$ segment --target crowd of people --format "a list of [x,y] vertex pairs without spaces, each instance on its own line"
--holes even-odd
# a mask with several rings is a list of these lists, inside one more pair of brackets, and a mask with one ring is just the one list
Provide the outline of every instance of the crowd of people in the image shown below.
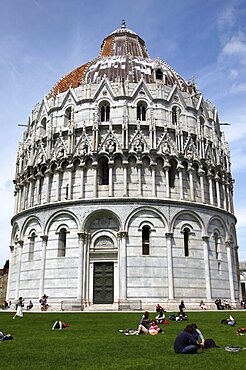
[[[197,353],[198,349],[211,348],[218,347],[215,343],[213,339],[205,339],[201,331],[198,327],[196,323],[189,324],[176,336],[173,347],[175,353],[184,354],[193,354]],[[139,324],[137,330],[131,329],[119,330],[126,335],[133,335],[146,334],[153,335],[157,334],[164,333],[163,329],[158,326],[158,324],[170,324],[166,319],[166,310],[158,304],[156,306],[156,311],[158,314],[153,321],[150,317],[149,311],[145,311],[142,316]],[[176,315],[170,315],[169,320],[173,321],[172,316],[173,316],[175,321],[181,321],[180,317],[186,317],[186,321],[188,318],[185,313],[186,307],[184,301],[182,300],[179,306],[179,313]],[[161,322],[156,320],[160,319],[161,314]],[[228,321],[232,319],[231,315]]]
[[[29,300],[25,307],[25,300],[21,297],[19,297],[18,301],[13,304],[12,303],[11,301],[5,301],[2,307],[3,310],[8,310],[14,307],[16,312],[12,319],[14,319],[17,317],[15,316],[22,317],[23,317],[23,309],[25,309],[28,311],[30,311],[34,306],[32,300]],[[40,307],[41,311],[47,311],[47,310],[50,306],[47,301],[48,300],[48,296],[45,294],[39,299]]]
[[[178,306],[179,312],[175,315],[171,315],[166,319],[166,310],[158,303],[155,308],[156,311],[155,318],[150,319],[150,313],[146,310],[142,315],[140,321],[136,330],[131,329],[119,330],[126,335],[138,335],[143,334],[154,335],[163,334],[164,330],[158,325],[163,324],[169,324],[168,318],[171,321],[178,321],[189,320],[185,312],[186,308],[184,301],[182,300]],[[209,339],[205,340],[203,335],[196,323],[190,323],[177,335],[174,341],[173,348],[175,353],[184,354],[193,354],[197,353],[198,349],[217,347],[213,339]],[[20,296],[16,305],[16,312],[12,319],[23,316],[24,299]],[[60,320],[56,320],[52,327],[52,330],[56,329],[60,330],[70,326]],[[40,299],[41,309],[42,311],[47,309],[46,305],[48,305],[47,300],[48,296],[44,294]],[[232,326],[236,325],[235,319],[230,315],[228,319],[221,320],[221,324],[226,324]],[[0,331],[0,341],[13,339],[12,334],[5,334]],[[240,328],[237,334],[243,335],[246,331],[244,328]],[[31,299],[26,307],[29,311],[33,306]],[[202,300],[200,306],[204,303]],[[221,304],[220,299],[218,303]]]

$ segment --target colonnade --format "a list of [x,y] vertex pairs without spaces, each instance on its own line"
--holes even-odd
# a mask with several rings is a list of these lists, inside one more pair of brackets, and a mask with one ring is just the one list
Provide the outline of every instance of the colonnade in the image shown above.
[[[100,197],[99,189],[98,176],[99,167],[97,162],[92,162],[92,183],[86,183],[86,178],[88,169],[85,163],[79,164],[79,170],[80,174],[75,178],[75,183],[79,185],[79,194],[74,195],[73,172],[74,170],[72,165],[68,165],[65,170],[58,168],[53,172],[48,168],[43,174],[39,173],[36,179],[32,176],[26,181],[19,184],[16,188],[15,194],[16,198],[15,207],[15,214],[30,207],[65,200],[84,199],[86,191],[90,188],[93,198]],[[206,204],[218,207],[232,213],[234,212],[232,194],[232,186],[230,181],[217,175],[210,174],[206,175],[202,169],[198,170],[199,181],[197,182],[194,176],[195,169],[191,166],[188,167],[188,196],[184,194],[184,166],[178,163],[175,186],[179,194],[178,199]],[[128,161],[122,160],[123,170],[123,185],[118,189],[114,182],[113,176],[114,170],[114,161],[110,160],[108,166],[108,197],[114,197],[116,191],[120,191],[123,197],[131,196],[129,193],[129,176]],[[163,168],[165,180],[162,186],[165,190],[165,199],[172,199],[172,195],[172,191],[169,180],[170,174],[170,163],[165,160]],[[136,160],[137,176],[137,196],[140,197],[144,196],[143,185],[144,173],[143,175],[142,160]],[[148,190],[152,197],[156,197],[158,191],[156,183],[156,162],[152,161],[149,166],[151,174],[151,189]],[[67,186],[60,186],[66,173]],[[200,194],[199,199],[195,194],[195,190],[199,186]],[[208,184],[208,195],[206,194],[205,183]],[[175,196],[173,199],[178,200]],[[133,189],[131,184],[131,190]]]

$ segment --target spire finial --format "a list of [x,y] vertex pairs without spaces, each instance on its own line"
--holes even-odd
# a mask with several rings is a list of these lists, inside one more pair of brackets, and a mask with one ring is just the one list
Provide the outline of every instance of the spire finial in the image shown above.
[[126,28],[126,23],[124,19],[123,18],[121,28],[124,29]]

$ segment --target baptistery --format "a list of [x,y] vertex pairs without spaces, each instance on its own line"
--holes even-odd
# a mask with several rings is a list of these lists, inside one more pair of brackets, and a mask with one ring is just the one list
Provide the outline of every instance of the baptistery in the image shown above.
[[230,154],[215,106],[203,97],[194,80],[185,80],[162,59],[150,57],[144,41],[122,22],[122,26],[104,39],[98,56],[80,66],[60,79],[43,99],[31,111],[26,130],[17,152],[15,183],[15,203],[10,248],[10,263],[7,298],[13,301],[20,296],[37,304],[43,294],[47,294],[52,309],[94,309],[153,308],[158,301],[168,309],[176,308],[180,300],[184,300],[188,308],[198,307],[201,300],[214,307],[214,299],[228,299],[234,307],[239,301],[238,249],[233,204],[233,181]]

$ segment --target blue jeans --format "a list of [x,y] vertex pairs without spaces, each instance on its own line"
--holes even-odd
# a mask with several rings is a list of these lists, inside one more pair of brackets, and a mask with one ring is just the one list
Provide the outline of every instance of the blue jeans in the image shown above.
[[197,352],[197,346],[193,345],[189,345],[187,346],[183,349],[181,353],[184,354],[193,354]]

